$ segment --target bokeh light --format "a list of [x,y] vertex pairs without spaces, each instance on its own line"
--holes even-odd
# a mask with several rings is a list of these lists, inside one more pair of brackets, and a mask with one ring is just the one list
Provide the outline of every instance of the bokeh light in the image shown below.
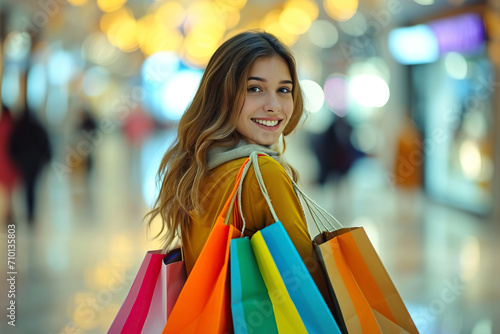
[[327,78],[325,82],[324,87],[325,100],[327,105],[337,116],[343,117],[347,114],[348,103],[347,98],[348,94],[347,89],[347,85],[345,75],[339,74],[332,74]]
[[104,34],[100,32],[96,32],[89,35],[85,40],[82,45],[81,54],[84,59],[98,65],[105,66],[109,65],[118,59],[120,51],[116,47],[112,45]]
[[106,12],[112,12],[117,10],[124,6],[127,1],[128,0],[97,0],[97,5],[101,11]]
[[482,166],[481,165],[481,153],[478,146],[474,141],[468,139],[464,140],[459,149],[459,157],[460,165],[464,174],[468,179],[472,180],[476,180],[480,175]]
[[55,86],[67,84],[75,74],[75,67],[74,60],[72,56],[69,52],[62,50],[58,50],[53,53],[49,59],[48,64],[48,77],[50,84]]
[[162,112],[163,120],[172,121],[178,121],[181,117],[193,98],[201,80],[202,75],[202,71],[196,70],[185,69],[175,73],[169,77],[163,87],[161,95],[162,101]]
[[439,48],[437,39],[430,27],[426,25],[416,25],[418,26],[399,28],[392,30],[389,34],[389,48],[394,58],[399,62],[403,64],[417,64],[435,62],[439,57]]
[[300,85],[303,92],[304,100],[304,106],[306,110],[312,113],[318,112],[323,107],[325,99],[323,90],[319,84],[314,81],[310,80],[301,80]]
[[357,103],[365,107],[383,107],[388,102],[390,95],[390,90],[386,81],[382,78],[380,76],[367,74],[362,74],[353,77],[349,83],[349,92]]
[[465,79],[467,75],[468,69],[467,61],[464,56],[458,53],[454,52],[449,52],[451,53],[446,54],[444,58],[445,66],[447,72],[449,76],[455,79],[460,80]]
[[334,46],[338,42],[339,36],[338,31],[334,24],[329,21],[325,20],[317,20],[312,23],[308,32],[308,36],[312,43],[319,47],[324,48],[329,48]]
[[358,0],[344,0],[340,1],[336,0],[323,0],[323,6],[327,14],[333,19],[337,21],[346,21],[353,17],[357,11],[359,3]]

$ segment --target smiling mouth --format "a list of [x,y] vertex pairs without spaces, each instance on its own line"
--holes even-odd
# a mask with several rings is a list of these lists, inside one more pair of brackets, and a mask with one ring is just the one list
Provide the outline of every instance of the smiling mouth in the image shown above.
[[281,120],[268,120],[252,119],[252,121],[258,124],[270,127],[273,127],[279,124]]

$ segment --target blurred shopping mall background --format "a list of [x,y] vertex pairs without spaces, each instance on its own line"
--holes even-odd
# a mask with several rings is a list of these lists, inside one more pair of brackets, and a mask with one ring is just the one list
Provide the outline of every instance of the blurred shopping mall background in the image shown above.
[[[500,235],[500,142],[499,129],[500,1],[433,0],[1,0],[0,65],[2,116],[0,123],[0,178],[1,302],[0,333],[105,333],[119,308],[147,249],[159,248],[141,220],[155,198],[155,175],[161,156],[175,136],[176,124],[189,102],[211,53],[227,37],[248,28],[262,28],[279,36],[293,48],[297,58],[309,117],[289,143],[286,158],[299,170],[304,188],[346,226],[364,226],[414,319],[421,333],[500,333],[499,239]],[[15,237],[15,267],[8,268],[8,239]],[[15,271],[15,298],[8,296],[10,271]],[[8,325],[10,300],[15,300],[15,327]]]

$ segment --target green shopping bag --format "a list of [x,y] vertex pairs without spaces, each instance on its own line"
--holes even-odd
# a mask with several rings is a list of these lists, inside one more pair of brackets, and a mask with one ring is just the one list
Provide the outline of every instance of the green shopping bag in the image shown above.
[[257,264],[250,242],[248,238],[231,239],[230,256],[231,280],[231,305],[234,329],[236,334],[243,333],[278,333],[273,307],[267,288],[264,282]]

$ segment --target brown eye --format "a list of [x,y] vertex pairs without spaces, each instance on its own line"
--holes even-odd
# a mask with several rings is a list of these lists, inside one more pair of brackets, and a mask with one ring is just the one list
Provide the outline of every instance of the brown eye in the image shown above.
[[260,87],[256,86],[252,86],[248,88],[247,91],[253,93],[259,92],[261,91]]

